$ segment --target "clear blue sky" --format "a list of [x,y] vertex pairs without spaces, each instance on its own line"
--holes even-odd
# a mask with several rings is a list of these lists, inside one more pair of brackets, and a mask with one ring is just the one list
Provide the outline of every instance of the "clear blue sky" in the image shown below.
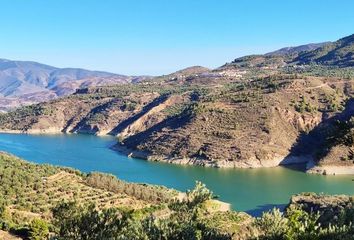
[[165,74],[192,65],[199,65],[214,68],[243,55],[255,53],[263,53],[286,46],[298,45],[312,42],[331,41],[354,33],[354,0],[124,0],[0,0],[0,58],[37,61],[60,67],[81,67],[90,69],[110,71],[125,74],[150,74],[154,75]]

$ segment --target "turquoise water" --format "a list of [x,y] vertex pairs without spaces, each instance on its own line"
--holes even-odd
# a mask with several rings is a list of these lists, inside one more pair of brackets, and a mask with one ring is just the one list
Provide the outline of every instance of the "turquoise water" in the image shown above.
[[184,191],[193,187],[196,180],[202,181],[223,200],[232,204],[233,209],[237,210],[246,211],[254,215],[259,215],[261,211],[288,203],[290,195],[302,192],[321,192],[333,194],[354,194],[354,176],[327,176],[309,175],[302,172],[281,167],[265,169],[218,169],[175,165],[163,163],[149,162],[142,160],[129,158],[110,149],[115,142],[114,137],[98,137],[90,135],[36,135],[14,134],[0,134],[0,150],[9,152],[27,160],[38,163],[47,163],[56,165],[72,167],[85,172],[96,171],[111,173],[124,180],[135,182],[140,182],[163,185]]

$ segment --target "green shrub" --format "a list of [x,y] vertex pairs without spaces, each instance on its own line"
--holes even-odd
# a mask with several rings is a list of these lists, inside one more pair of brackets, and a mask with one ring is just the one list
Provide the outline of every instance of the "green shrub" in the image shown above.
[[49,234],[49,228],[47,222],[41,219],[34,219],[31,223],[29,227],[29,239],[32,240],[42,240],[47,238]]

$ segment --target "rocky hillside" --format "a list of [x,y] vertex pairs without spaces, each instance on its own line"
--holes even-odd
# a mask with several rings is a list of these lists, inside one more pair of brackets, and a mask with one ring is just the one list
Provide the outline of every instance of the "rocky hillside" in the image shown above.
[[[21,108],[0,116],[0,128],[4,131],[35,133],[76,133],[109,134],[117,136],[119,141],[115,148],[132,156],[153,160],[182,164],[193,164],[218,167],[267,167],[300,162],[309,162],[308,168],[327,163],[326,156],[330,153],[327,140],[337,121],[347,121],[354,112],[352,101],[354,72],[352,67],[331,67],[324,65],[295,65],[289,62],[289,56],[278,55],[274,56],[255,55],[240,58],[217,69],[211,70],[201,67],[193,67],[138,83],[121,85],[83,88],[78,90],[71,96],[39,104]],[[333,165],[341,163],[339,159],[335,159]],[[311,51],[316,52],[324,46]],[[353,163],[347,160],[351,168]]]
[[277,75],[252,79],[245,81],[230,81],[229,77],[220,75],[212,77],[214,82],[202,83],[203,77],[191,77],[189,84],[145,83],[140,84],[81,89],[74,95],[49,102],[25,107],[0,116],[0,125],[3,131],[14,131],[34,133],[72,132],[77,133],[110,134],[118,136],[120,141],[116,148],[136,156],[154,160],[225,167],[251,167],[274,166],[283,163],[298,161],[295,157],[287,157],[291,152],[293,145],[302,134],[310,131],[325,119],[330,118],[343,110],[347,99],[351,93],[351,81],[343,79],[331,79],[316,77],[304,77],[292,75]]
[[[348,174],[354,174],[354,118],[353,116],[354,104],[353,100],[348,101],[346,111],[339,115],[335,119],[335,120],[317,127],[320,131],[325,132],[324,140],[321,144],[317,144],[318,148],[316,152],[316,158],[318,165],[310,170],[310,172],[315,172],[325,174],[335,174],[339,173]],[[308,135],[315,135],[319,130],[315,129]],[[350,114],[345,114],[349,112],[350,110]],[[327,131],[323,131],[324,128]]]
[[121,83],[125,83],[133,81],[138,81],[146,77],[132,77],[105,72],[91,71],[83,69],[71,68],[58,68],[34,62],[22,61],[13,61],[4,59],[0,59],[0,110],[7,110],[22,105],[41,102],[67,95],[72,94],[76,89],[91,86],[96,86]]

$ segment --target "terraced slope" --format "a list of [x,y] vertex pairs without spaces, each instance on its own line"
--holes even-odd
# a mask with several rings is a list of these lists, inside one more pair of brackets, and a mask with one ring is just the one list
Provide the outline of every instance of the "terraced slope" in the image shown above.
[[[230,212],[230,205],[212,199],[212,194],[203,184],[198,183],[195,189],[184,193],[158,186],[144,184],[128,183],[120,180],[111,175],[100,173],[85,174],[72,169],[30,163],[1,151],[0,159],[0,238],[5,240],[20,239],[47,239],[43,237],[33,238],[32,232],[43,232],[40,236],[60,236],[64,235],[62,226],[70,228],[82,221],[82,226],[89,227],[93,232],[97,228],[103,228],[113,232],[114,237],[122,235],[119,227],[113,229],[111,224],[121,224],[124,220],[124,229],[134,227],[141,221],[145,223],[150,219],[154,221],[163,221],[171,218],[179,220],[173,224],[185,223],[183,219],[176,218],[176,213],[183,217],[190,216],[189,208],[195,204],[199,207],[197,217],[214,229],[221,232],[244,236],[250,233],[248,228],[252,220],[250,216],[245,213]],[[67,225],[65,221],[76,216],[81,216],[76,220]],[[84,216],[88,211],[97,211],[88,218]],[[80,239],[71,235],[59,239]],[[91,234],[84,238],[91,239]],[[133,231],[132,236],[136,236],[136,232]],[[84,231],[78,230],[77,235]],[[109,239],[100,237],[96,239]],[[112,221],[116,218],[120,221]],[[134,237],[126,237],[130,239]]]
[[29,163],[5,153],[0,153],[0,191],[1,195],[0,202],[1,206],[5,206],[8,217],[16,224],[30,223],[32,219],[36,218],[51,219],[51,209],[58,204],[64,201],[69,202],[75,201],[79,204],[87,204],[92,203],[101,209],[115,207],[135,209],[139,209],[165,202],[172,198],[177,194],[173,191],[165,188],[123,182],[109,175],[95,173],[86,175],[72,169],[55,167],[47,165],[38,165]]

